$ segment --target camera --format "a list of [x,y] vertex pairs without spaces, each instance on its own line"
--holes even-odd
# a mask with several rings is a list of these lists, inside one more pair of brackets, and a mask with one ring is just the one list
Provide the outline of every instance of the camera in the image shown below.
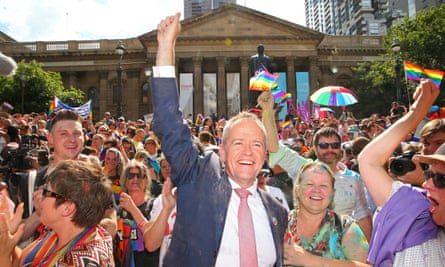
[[[389,168],[390,170],[394,175],[401,176],[405,175],[407,173],[416,169],[416,165],[412,162],[412,159],[415,154],[417,154],[417,152],[410,150],[408,150],[401,155],[395,158],[390,164]],[[426,166],[423,164],[421,164],[422,169],[425,169]]]
[[34,135],[24,135],[18,147],[18,148],[10,149],[12,148],[6,150],[6,154],[4,154],[4,161],[1,163],[9,168],[17,171],[21,171],[25,172],[33,167],[33,158],[37,158],[38,162],[40,166],[46,166],[49,162],[48,158],[49,154],[47,149],[41,148],[38,147],[39,140],[46,140],[47,137]]

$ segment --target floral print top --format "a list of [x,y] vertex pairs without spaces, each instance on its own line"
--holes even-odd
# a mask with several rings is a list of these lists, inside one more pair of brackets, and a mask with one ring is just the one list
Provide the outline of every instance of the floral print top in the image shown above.
[[289,214],[288,226],[286,232],[285,241],[289,243],[293,242],[302,247],[307,251],[313,254],[321,257],[341,260],[345,260],[345,255],[342,244],[342,236],[352,223],[353,219],[347,215],[339,216],[333,211],[328,209],[325,216],[320,225],[318,233],[314,236],[312,240],[308,240],[307,238],[298,236],[297,229],[297,213],[294,208]]

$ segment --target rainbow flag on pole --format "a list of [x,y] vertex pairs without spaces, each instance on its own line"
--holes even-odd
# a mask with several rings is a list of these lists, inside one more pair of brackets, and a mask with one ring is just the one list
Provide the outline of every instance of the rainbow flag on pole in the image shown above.
[[270,90],[276,86],[276,81],[278,77],[264,70],[263,70],[255,76],[250,79],[249,88],[249,90],[253,90],[262,91]]
[[408,62],[409,61],[404,61],[405,76],[407,80],[411,80],[418,81],[422,79],[423,78],[429,79],[438,87],[440,87],[441,82],[445,74],[445,72],[439,70],[435,70],[427,69],[415,64]]

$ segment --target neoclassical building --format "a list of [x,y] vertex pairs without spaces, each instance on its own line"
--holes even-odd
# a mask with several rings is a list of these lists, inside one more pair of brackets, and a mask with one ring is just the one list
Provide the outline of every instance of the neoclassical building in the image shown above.
[[[235,4],[228,4],[198,16],[182,20],[182,31],[176,43],[176,67],[181,107],[186,115],[200,113],[204,115],[216,114],[230,116],[246,108],[248,99],[248,62],[250,57],[256,53],[257,44],[264,44],[266,54],[274,64],[274,73],[280,77],[279,88],[290,93],[297,98],[307,98],[309,94],[323,86],[342,83],[352,77],[352,67],[358,63],[375,59],[383,52],[383,38],[375,36],[332,36],[323,34],[293,23]],[[155,63],[157,45],[156,28],[137,37],[121,40],[126,49],[121,59],[114,51],[119,40],[81,40],[49,42],[18,42],[0,32],[0,50],[17,61],[34,59],[43,64],[44,69],[61,73],[65,87],[73,86],[84,91],[88,99],[93,99],[94,119],[101,119],[106,111],[110,111],[114,116],[118,107],[118,65],[122,66],[122,95],[121,102],[123,115],[129,119],[135,120],[152,113],[150,86],[151,68]]]

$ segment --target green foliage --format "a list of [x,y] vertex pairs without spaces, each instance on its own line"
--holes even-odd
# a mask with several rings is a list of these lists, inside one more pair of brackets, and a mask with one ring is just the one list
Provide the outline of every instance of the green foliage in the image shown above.
[[[42,65],[34,60],[26,64],[24,61],[18,63],[16,74],[10,77],[0,77],[0,99],[8,102],[15,106],[14,112],[28,113],[35,112],[47,112],[54,96],[59,97],[62,101],[66,101],[68,99],[73,99],[74,102],[81,103],[84,101],[84,92],[78,89],[72,87],[68,88],[64,88],[60,73],[43,70]],[[22,110],[22,96],[24,101],[24,110]]]
[[[427,11],[419,13],[414,19],[405,18],[402,24],[395,25],[388,30],[388,34],[384,38],[384,48],[386,52],[377,61],[362,63],[353,69],[355,78],[345,85],[354,90],[359,98],[359,104],[347,108],[354,112],[357,117],[361,117],[368,116],[373,113],[379,113],[383,115],[388,115],[391,102],[395,100],[395,83],[396,75],[395,70],[396,58],[391,48],[391,46],[396,39],[399,43],[401,47],[399,56],[400,62],[407,61],[431,69],[445,70],[445,4],[439,8],[434,7]],[[401,102],[406,105],[413,103],[412,95],[418,82],[405,80],[402,65],[401,78]],[[441,106],[445,106],[445,92],[441,92],[437,104]]]

